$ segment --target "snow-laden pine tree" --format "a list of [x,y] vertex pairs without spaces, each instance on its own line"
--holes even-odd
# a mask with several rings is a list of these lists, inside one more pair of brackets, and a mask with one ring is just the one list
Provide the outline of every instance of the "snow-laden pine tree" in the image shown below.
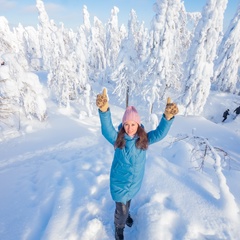
[[148,57],[150,53],[149,40],[149,32],[147,28],[146,29],[145,24],[146,23],[142,22],[139,29],[139,34],[137,46],[137,52],[140,63],[143,63]]
[[76,79],[73,73],[76,69],[69,63],[69,59],[71,59],[71,54],[66,51],[67,42],[68,38],[65,40],[66,35],[65,30],[63,24],[59,28],[55,25],[53,21],[50,21],[46,11],[44,5],[43,1],[37,0],[37,7],[39,14],[39,28],[38,26],[40,48],[41,52],[43,69],[49,71],[48,78],[48,86],[51,92],[54,99],[56,99],[60,106],[69,106],[70,98],[74,95],[76,95],[74,91],[72,82]]
[[127,107],[129,103],[130,97],[138,95],[138,90],[137,88],[138,84],[138,80],[137,69],[140,63],[140,53],[138,53],[141,34],[140,30],[141,30],[140,26],[138,22],[136,13],[133,9],[130,14],[130,18],[128,22],[128,35],[122,41],[120,49],[116,63],[116,67],[115,70],[111,76],[112,80],[116,82],[116,86],[114,92],[118,94],[119,99],[123,102],[125,101],[125,106]]
[[137,41],[136,46],[136,50],[138,61],[138,65],[134,74],[136,82],[136,87],[134,95],[138,98],[139,96],[138,101],[145,101],[142,91],[146,84],[148,80],[148,71],[147,73],[148,65],[148,61],[151,51],[151,44],[150,40],[151,38],[151,34],[149,34],[149,30],[145,27],[145,23],[143,22],[142,22],[139,27],[139,31],[135,40]]
[[79,28],[77,32],[76,39],[76,43],[73,54],[74,58],[74,60],[76,63],[76,78],[74,79],[76,88],[77,88],[78,96],[83,99],[83,93],[86,87],[86,85],[89,81],[89,53],[88,55],[89,47],[89,41],[91,33],[91,29],[89,17],[89,14],[85,5],[83,8],[83,23]]
[[[88,80],[88,72],[87,59],[86,55],[87,51],[85,42],[86,36],[84,29],[85,28],[81,26],[75,40],[71,39],[70,35],[67,35],[63,25],[55,32],[52,37],[54,40],[53,52],[50,58],[52,58],[52,63],[49,70],[48,79],[48,85],[51,91],[53,99],[57,100],[58,104],[62,107],[70,107],[70,102],[75,101],[80,99],[84,99],[83,94],[87,84]],[[70,46],[66,45],[66,40],[70,40]]]
[[89,13],[86,5],[84,5],[83,8],[83,25],[82,25],[84,29],[85,34],[87,39],[89,38],[91,32],[91,28],[90,15]]
[[106,75],[111,74],[112,70],[113,72],[116,66],[116,62],[118,55],[120,47],[121,41],[122,40],[119,32],[118,21],[118,15],[119,9],[116,7],[114,7],[111,11],[111,16],[107,24],[106,25],[106,33],[105,48],[106,56],[107,70]]
[[32,59],[34,59],[39,58],[40,54],[39,48],[38,33],[33,27],[28,27],[24,28],[20,23],[15,29],[14,27],[12,32],[8,26],[8,22],[4,17],[0,17],[0,52],[7,53],[15,53],[18,60],[18,63],[27,71],[30,67],[30,66]]
[[39,23],[38,28],[39,36],[39,40],[42,58],[43,69],[45,70],[49,70],[52,63],[50,57],[54,50],[55,45],[54,43],[55,33],[57,29],[56,25],[54,24],[53,20],[50,21],[43,2],[42,0],[36,0],[36,6],[38,10],[38,14]]
[[234,94],[240,94],[240,79],[239,75],[240,61],[240,43],[239,39],[240,33],[240,4],[234,17],[230,23],[226,32],[225,33],[221,43],[218,50],[218,56],[215,62],[213,83],[214,88],[224,92],[230,92]]
[[76,79],[76,75],[72,70],[71,62],[72,62],[71,56],[65,57],[65,56],[61,58],[60,58],[58,63],[57,68],[53,69],[51,68],[49,73],[48,76],[48,85],[51,91],[52,98],[56,100],[60,107],[70,107],[70,100],[74,100],[76,99],[76,95],[74,85],[74,80]]
[[182,52],[186,51],[187,43],[186,45],[188,34],[186,34],[187,30],[187,15],[183,3],[179,0],[158,0],[154,5],[155,16],[152,21],[151,38],[150,46],[151,48],[151,52],[149,58],[146,62],[146,83],[144,87],[144,94],[149,104],[149,111],[152,112],[153,104],[156,103],[157,105],[171,93],[179,91],[180,93],[181,66],[182,62]]
[[[30,72],[26,72],[20,64],[19,64],[17,55],[13,54],[4,54],[2,57],[7,64],[0,66],[0,123],[2,118],[2,123],[6,125],[5,123],[10,124],[11,127],[15,129],[19,129],[21,124],[21,119],[26,117],[29,119],[35,118],[41,121],[46,118],[46,108],[45,97],[44,92],[40,83],[37,75]],[[1,129],[6,129],[3,125]]]
[[30,26],[26,27],[25,26],[25,30],[23,34],[23,40],[25,43],[26,52],[26,56],[29,62],[29,67],[33,69],[34,70],[41,70],[41,60],[40,62],[41,54],[39,40],[38,31],[34,28]]
[[16,96],[16,92],[18,96],[18,91],[16,82],[10,78],[9,70],[9,66],[6,62],[7,58],[6,60],[3,56],[0,59],[2,64],[4,61],[4,65],[0,65],[0,132],[2,132],[9,128],[10,128],[16,125],[15,123],[19,121],[14,121],[18,118],[18,114],[17,106],[15,105],[18,101],[18,97]]
[[30,66],[30,56],[28,56],[28,48],[27,43],[25,40],[24,35],[26,31],[25,30],[24,28],[20,23],[17,28],[14,29],[14,35],[16,36],[17,42],[17,50],[15,53],[18,60],[18,63],[23,67],[25,71],[28,71]]
[[190,115],[198,115],[202,112],[208,96],[210,91],[211,81],[212,76],[213,78],[213,66],[214,60],[216,56],[216,50],[222,35],[224,14],[228,0],[208,0],[204,8],[202,13],[202,17],[199,21],[197,27],[196,26],[194,37],[190,49],[189,48],[187,59],[185,65],[185,89],[184,94],[182,98],[182,102],[185,108],[185,114]]
[[104,48],[106,34],[105,33],[105,29],[101,21],[96,17],[94,17],[94,21],[93,26],[91,29],[90,40],[89,38],[88,55],[89,75],[90,81],[101,81],[103,80],[104,72],[106,69],[106,67],[105,46]]
[[1,16],[0,17],[0,53],[4,53],[8,52],[9,53],[13,53],[17,51],[18,50],[17,47],[18,46],[17,41],[15,34],[11,31],[8,24],[8,20],[5,17]]
[[64,58],[60,60],[60,63],[63,68],[59,68],[58,72],[61,76],[58,79],[62,82],[58,84],[58,92],[61,97],[61,105],[68,106],[70,105],[70,101],[78,101],[81,106],[85,106],[89,105],[87,108],[88,115],[91,116],[90,100],[90,93],[91,89],[88,84],[89,80],[89,41],[91,34],[91,27],[89,18],[89,14],[85,5],[83,8],[83,24],[79,28],[77,32],[75,37],[73,38],[73,34],[69,34],[71,42],[71,47],[67,48],[67,53]]
[[[51,91],[51,95],[58,103],[62,107],[69,107],[71,102],[79,99],[81,94],[83,94],[87,80],[87,72],[88,68],[86,59],[82,53],[82,51],[77,51],[84,48],[87,53],[87,41],[82,41],[83,38],[85,40],[87,35],[89,35],[90,28],[88,20],[86,26],[85,24],[87,17],[84,17],[85,20],[83,25],[80,27],[79,34],[74,35],[71,31],[68,34],[62,23],[60,28],[56,28],[51,34],[52,44],[52,52],[49,56],[50,62],[48,78],[48,85]],[[89,16],[86,7],[84,7],[84,16]],[[81,35],[81,40],[77,37]]]
[[66,52],[63,36],[63,27],[57,29],[51,34],[52,44],[51,49],[52,47],[52,53],[48,57],[49,61],[48,86],[50,90],[52,98],[56,100],[61,107],[68,107],[70,99],[70,92],[71,81],[74,81],[71,65],[69,63],[69,58],[72,57],[68,54]]

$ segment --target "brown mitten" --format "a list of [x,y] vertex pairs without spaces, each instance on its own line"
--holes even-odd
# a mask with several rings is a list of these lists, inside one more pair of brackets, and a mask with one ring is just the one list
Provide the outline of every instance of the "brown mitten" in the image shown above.
[[107,111],[109,106],[108,103],[107,96],[107,92],[106,88],[104,88],[102,94],[98,94],[97,96],[96,103],[97,107],[103,112],[106,112]]
[[171,99],[172,98],[168,97],[166,106],[164,114],[165,114],[165,117],[168,121],[169,120],[179,112],[177,105],[175,103],[171,103]]

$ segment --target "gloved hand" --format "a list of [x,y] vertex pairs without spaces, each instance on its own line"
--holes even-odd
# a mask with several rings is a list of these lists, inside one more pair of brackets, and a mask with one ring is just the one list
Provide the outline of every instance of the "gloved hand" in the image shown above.
[[169,120],[179,112],[177,105],[175,103],[171,103],[171,99],[172,98],[168,97],[166,106],[164,114],[165,114],[165,117],[168,121]]
[[106,112],[107,111],[109,106],[108,103],[107,96],[107,92],[106,88],[104,88],[102,94],[98,94],[97,96],[96,103],[97,107],[103,112]]

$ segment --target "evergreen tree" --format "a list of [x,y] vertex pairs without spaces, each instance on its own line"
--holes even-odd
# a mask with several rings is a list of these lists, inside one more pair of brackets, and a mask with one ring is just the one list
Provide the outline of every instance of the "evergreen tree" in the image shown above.
[[87,38],[89,34],[90,30],[89,21],[88,22],[89,14],[85,5],[83,9],[84,17],[84,23],[79,29],[78,33],[75,35],[71,33],[71,31],[67,34],[62,23],[61,28],[56,29],[52,34],[52,38],[53,44],[51,57],[50,55],[51,63],[48,76],[48,85],[51,90],[52,95],[57,101],[61,107],[69,107],[71,102],[79,99],[83,93],[85,86],[88,81],[88,70],[86,54],[88,45]]
[[[6,63],[4,65],[0,65],[0,131],[4,131],[10,127],[10,128],[14,126],[15,124],[15,119],[17,118],[18,114],[18,110],[16,106],[16,102],[18,102],[18,97],[17,99],[16,93],[18,93],[17,85],[16,84],[10,77],[9,71],[9,67]],[[4,61],[4,63],[7,59],[1,58],[1,62]]]
[[181,69],[180,67],[182,62],[181,54],[185,46],[185,36],[187,20],[186,19],[186,12],[182,3],[178,0],[158,0],[154,5],[155,16],[152,21],[151,38],[151,52],[147,61],[146,79],[147,81],[146,86],[144,89],[144,95],[149,103],[150,114],[154,103],[160,104],[161,100],[166,98],[170,91],[180,91],[180,87]]
[[57,29],[56,25],[55,25],[54,21],[50,21],[47,13],[45,9],[44,4],[42,0],[36,0],[36,6],[38,10],[39,16],[38,15],[39,23],[38,29],[39,35],[39,40],[42,58],[43,69],[45,70],[49,70],[51,66],[52,63],[50,57],[53,53],[55,44],[54,43],[54,34]]
[[28,48],[27,43],[25,40],[24,36],[26,33],[25,29],[24,28],[20,23],[17,28],[14,29],[14,35],[16,36],[17,42],[17,50],[15,53],[17,57],[18,61],[19,64],[23,67],[25,71],[28,71],[30,66],[30,57],[28,54]]
[[89,49],[89,42],[91,31],[90,33],[89,18],[89,14],[88,14],[86,6],[84,6],[83,11],[84,18],[83,24],[79,27],[76,38],[76,44],[74,48],[74,60],[76,63],[76,72],[75,85],[79,96],[80,95],[82,94],[86,86],[86,85],[89,81],[89,57],[88,53]]
[[59,59],[59,61],[58,65],[56,69],[51,69],[50,73],[48,75],[48,82],[49,88],[50,88],[54,99],[56,99],[60,107],[70,107],[70,99],[72,99],[71,95],[75,95],[71,92],[71,82],[74,77],[75,77],[72,72],[70,62],[68,58],[63,57]]
[[118,56],[121,42],[121,37],[118,25],[118,15],[119,9],[116,7],[114,7],[111,11],[111,16],[109,21],[106,26],[106,39],[105,43],[106,57],[106,61],[107,65],[106,74],[107,76],[111,74],[115,69],[116,65],[116,61]]
[[[5,54],[3,58],[7,64],[3,66],[0,66],[0,118],[4,124],[7,122],[7,124],[16,129],[20,129],[20,124],[21,118],[27,117],[29,119],[37,119],[41,121],[45,120],[46,116],[46,104],[44,98],[43,90],[38,78],[34,73],[26,72],[23,68],[18,62],[18,58],[17,55],[11,54]],[[1,127],[4,128],[4,126]]]
[[18,46],[17,42],[16,35],[12,32],[11,31],[8,24],[8,20],[5,17],[1,16],[0,17],[0,52],[4,53],[8,52],[9,53],[13,53],[17,51],[17,46]]
[[96,81],[102,79],[103,79],[104,73],[106,69],[106,61],[104,43],[105,45],[105,36],[106,38],[104,26],[101,21],[96,17],[94,17],[94,24],[92,28],[91,27],[91,32],[88,49],[89,57],[88,64],[89,62],[89,76],[90,80]]
[[28,60],[29,64],[29,67],[32,67],[33,70],[41,70],[41,60],[40,62],[41,54],[39,40],[39,35],[38,31],[34,28],[30,26],[29,27],[25,27],[25,30],[23,34],[23,41],[25,42],[26,52],[26,56]]
[[210,80],[213,75],[213,63],[216,56],[216,49],[220,39],[222,33],[224,12],[227,4],[227,0],[208,0],[208,1],[202,13],[202,17],[199,22],[196,28],[193,40],[190,48],[185,66],[186,66],[185,85],[185,91],[182,100],[184,107],[185,105],[186,110],[185,114],[199,115],[202,111],[208,97],[211,85]]
[[124,40],[123,38],[117,61],[116,68],[111,77],[116,82],[116,86],[114,91],[118,94],[119,99],[125,102],[126,107],[128,106],[130,96],[137,96],[137,87],[138,81],[137,76],[137,72],[136,70],[140,62],[140,59],[138,53],[139,46],[138,45],[140,41],[139,37],[140,35],[140,26],[137,20],[136,12],[133,9],[130,14],[130,18],[128,22],[128,34]]
[[215,85],[215,88],[221,91],[226,92],[230,92],[234,94],[240,94],[240,80],[239,76],[240,58],[240,44],[239,40],[240,32],[240,6],[239,4],[237,11],[228,28],[223,38],[218,50],[218,57],[215,63],[215,68],[213,81],[213,85]]

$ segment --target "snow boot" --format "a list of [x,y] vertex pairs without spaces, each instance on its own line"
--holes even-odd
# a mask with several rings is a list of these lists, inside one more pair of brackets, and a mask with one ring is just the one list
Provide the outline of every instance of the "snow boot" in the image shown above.
[[124,240],[124,234],[123,236],[124,228],[115,227],[115,240]]
[[129,227],[132,227],[133,223],[133,219],[132,219],[130,214],[129,214],[126,221],[126,225]]

